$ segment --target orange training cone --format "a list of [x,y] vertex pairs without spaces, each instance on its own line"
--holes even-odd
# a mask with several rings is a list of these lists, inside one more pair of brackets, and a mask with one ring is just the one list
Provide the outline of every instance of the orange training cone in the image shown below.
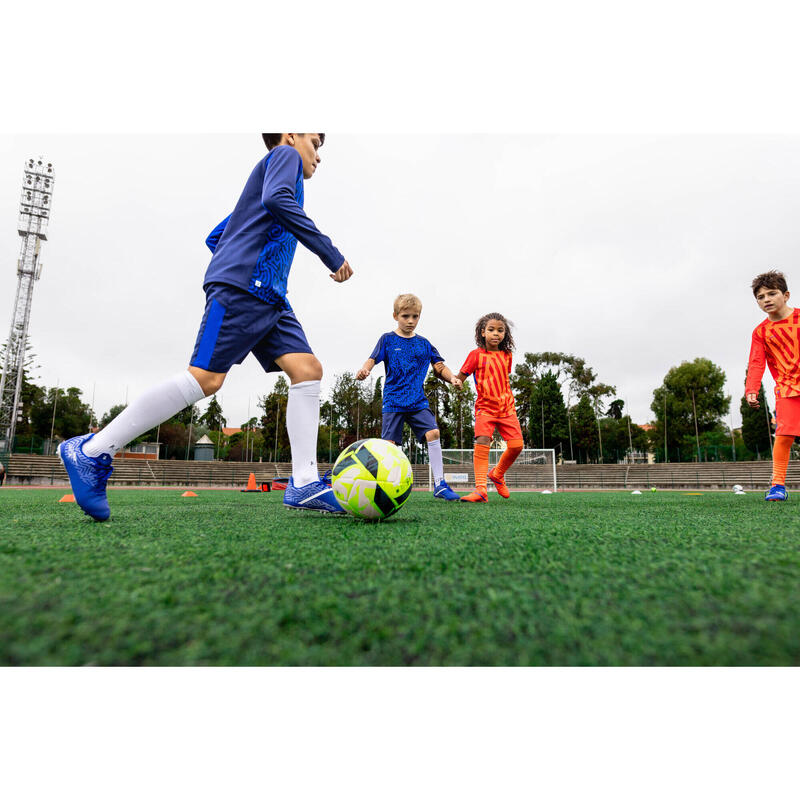
[[248,482],[246,488],[239,491],[246,492],[261,492],[260,488],[257,486],[254,473],[250,472]]
[[59,501],[59,503],[72,503],[76,502],[73,494],[65,494]]
[[183,493],[182,493],[181,497],[195,497],[199,496],[195,493],[187,490]]

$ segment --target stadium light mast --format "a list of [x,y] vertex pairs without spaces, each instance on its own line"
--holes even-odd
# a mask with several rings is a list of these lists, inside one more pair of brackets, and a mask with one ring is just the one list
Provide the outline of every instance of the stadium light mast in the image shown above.
[[18,283],[16,297],[0,382],[0,451],[11,452],[19,413],[20,396],[23,382],[25,357],[34,283],[41,275],[40,251],[42,242],[47,240],[47,226],[49,221],[54,181],[53,165],[41,158],[28,159],[25,164],[18,222],[18,233],[22,239],[20,255],[17,265]]

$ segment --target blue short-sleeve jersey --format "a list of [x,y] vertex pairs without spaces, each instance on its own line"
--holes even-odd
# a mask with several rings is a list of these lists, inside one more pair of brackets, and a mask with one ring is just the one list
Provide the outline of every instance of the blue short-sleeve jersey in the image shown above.
[[303,210],[304,186],[301,156],[293,147],[279,146],[272,149],[254,168],[232,213],[212,231],[206,241],[213,254],[204,278],[204,286],[213,283],[229,284],[245,290],[267,303],[289,307],[286,297],[289,273],[298,240],[317,255],[331,272],[336,272],[346,260],[327,236],[322,234]]
[[369,357],[377,363],[384,362],[386,375],[383,391],[383,412],[415,411],[430,407],[422,389],[429,366],[444,361],[437,349],[424,337],[416,335],[410,338],[401,337],[392,331],[382,335]]

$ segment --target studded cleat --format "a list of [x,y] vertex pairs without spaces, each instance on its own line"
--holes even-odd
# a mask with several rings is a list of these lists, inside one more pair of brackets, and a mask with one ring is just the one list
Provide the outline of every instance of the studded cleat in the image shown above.
[[476,488],[473,492],[460,498],[462,502],[481,503],[488,503],[488,495],[486,491],[481,489]]
[[497,493],[503,498],[508,499],[510,496],[510,492],[502,476],[496,476],[494,469],[488,473],[488,477],[495,486]]
[[106,490],[107,482],[113,470],[112,464],[113,458],[107,453],[95,458],[85,455],[81,446],[95,434],[89,434],[72,438],[60,444],[58,448],[58,455],[67,472],[76,502],[87,515],[98,521],[105,521],[110,517],[110,511]]
[[783,501],[787,500],[788,494],[784,485],[775,484],[765,494],[765,501]]
[[441,480],[434,488],[433,495],[436,498],[448,501],[458,501],[462,498],[451,489],[445,480]]
[[285,490],[283,502],[284,506],[293,510],[307,510],[325,513],[342,515],[346,513],[339,504],[331,488],[320,480],[299,488],[294,485],[293,479],[291,477]]

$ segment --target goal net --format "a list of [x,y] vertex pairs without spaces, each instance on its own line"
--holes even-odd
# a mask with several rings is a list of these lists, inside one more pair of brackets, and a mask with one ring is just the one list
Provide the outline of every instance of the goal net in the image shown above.
[[[529,490],[544,490],[557,491],[555,449],[523,449],[511,468],[505,473],[505,480],[510,489]],[[442,449],[445,481],[455,490],[464,490],[474,487],[473,449]],[[499,462],[504,449],[494,448],[489,451],[489,469],[493,467]],[[433,483],[432,473],[429,466],[429,486]],[[494,490],[490,480],[488,486],[489,491]]]

